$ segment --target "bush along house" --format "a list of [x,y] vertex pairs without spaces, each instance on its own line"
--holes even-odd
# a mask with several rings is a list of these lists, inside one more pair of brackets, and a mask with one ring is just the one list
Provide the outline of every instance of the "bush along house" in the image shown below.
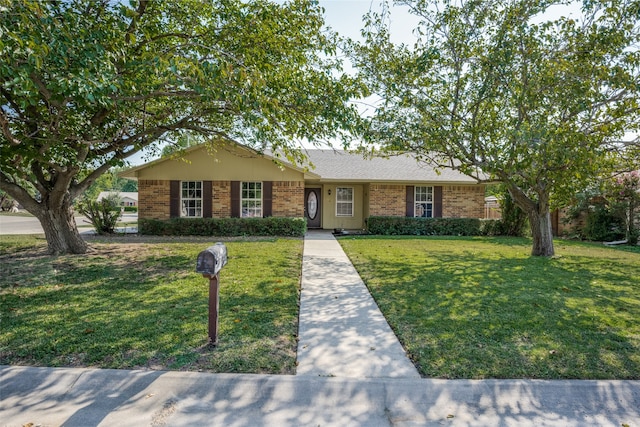
[[[408,155],[366,158],[359,154],[336,150],[306,150],[309,165],[298,166],[276,161],[272,153],[261,154],[242,145],[227,143],[216,145],[215,151],[204,145],[188,148],[178,157],[163,158],[125,171],[120,176],[138,180],[138,209],[140,232],[155,234],[209,234],[206,227],[184,225],[186,219],[205,219],[258,218],[295,218],[309,229],[364,230],[369,221],[378,218],[397,220],[401,218],[462,218],[478,220],[484,216],[485,186],[471,178],[451,169],[436,170]],[[217,229],[220,234],[233,234],[232,228],[240,234],[248,234],[247,230],[241,230],[231,221],[220,221],[225,230]],[[161,226],[162,222],[182,225],[169,231]],[[261,234],[254,224],[249,230]],[[411,233],[416,234],[440,234],[436,233]],[[390,234],[406,234],[401,231]]]

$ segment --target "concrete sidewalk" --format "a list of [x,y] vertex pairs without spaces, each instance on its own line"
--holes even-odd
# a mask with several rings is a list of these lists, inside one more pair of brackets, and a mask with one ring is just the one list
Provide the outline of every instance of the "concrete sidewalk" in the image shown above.
[[382,377],[407,378],[421,378],[380,311],[354,267],[332,234],[326,231],[311,231],[305,236],[301,283],[299,337],[297,356],[297,375],[367,378]]
[[585,426],[638,427],[640,420],[640,381],[624,381],[431,380],[427,379],[361,379],[300,376],[243,375],[178,372],[9,367],[0,367],[0,426],[59,426],[74,427],[103,426],[236,426],[373,426]]

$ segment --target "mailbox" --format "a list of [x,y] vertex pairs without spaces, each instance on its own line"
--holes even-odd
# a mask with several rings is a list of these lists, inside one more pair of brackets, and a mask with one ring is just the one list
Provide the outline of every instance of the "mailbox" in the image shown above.
[[227,247],[222,243],[219,242],[214,245],[199,253],[196,266],[196,272],[201,273],[204,275],[213,276],[217,275],[227,262]]
[[208,326],[209,332],[209,341],[211,345],[217,345],[218,339],[218,322],[219,300],[219,272],[227,264],[227,247],[223,244],[219,242],[214,245],[199,253],[196,265],[196,272],[200,273],[204,276],[209,278],[209,322]]

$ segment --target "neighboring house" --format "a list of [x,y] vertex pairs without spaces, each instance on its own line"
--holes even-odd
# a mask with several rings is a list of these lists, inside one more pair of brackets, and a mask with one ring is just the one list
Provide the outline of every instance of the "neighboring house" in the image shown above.
[[118,197],[120,201],[118,205],[129,207],[138,205],[138,192],[129,192],[107,191],[103,191],[98,195],[97,200],[98,202],[105,198],[109,197],[114,196]]
[[309,228],[339,229],[363,229],[368,216],[403,216],[480,218],[484,216],[485,186],[466,176],[450,169],[435,170],[407,155],[368,159],[356,154],[332,150],[306,150],[312,166],[304,167],[276,162],[271,154],[261,155],[241,145],[227,144],[219,147],[213,153],[203,145],[187,149],[180,158],[164,158],[122,172],[121,176],[138,180],[139,218],[164,220],[176,217],[306,217]]

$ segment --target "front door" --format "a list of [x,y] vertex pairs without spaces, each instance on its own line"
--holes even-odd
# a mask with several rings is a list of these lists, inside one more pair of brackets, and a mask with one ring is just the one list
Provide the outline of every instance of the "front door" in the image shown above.
[[305,188],[305,217],[307,221],[307,228],[321,228],[321,188]]

